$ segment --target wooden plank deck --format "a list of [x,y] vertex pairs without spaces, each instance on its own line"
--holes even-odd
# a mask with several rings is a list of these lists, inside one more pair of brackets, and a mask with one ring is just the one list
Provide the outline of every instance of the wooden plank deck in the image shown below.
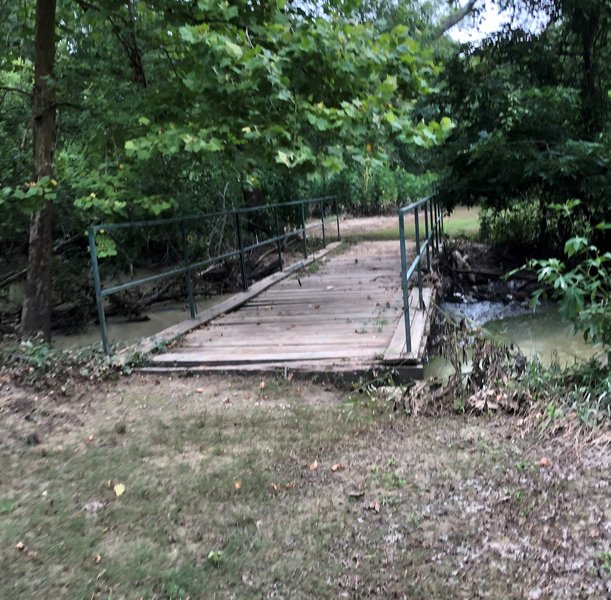
[[[321,258],[305,269],[281,280],[246,302],[232,312],[220,315],[186,334],[171,350],[151,357],[153,369],[228,370],[264,371],[285,368],[297,371],[328,372],[380,369],[387,365],[409,364],[416,375],[421,366],[426,328],[431,308],[431,290],[425,290],[426,310],[414,310],[411,326],[413,352],[405,353],[405,336],[402,315],[399,245],[396,241],[384,242],[364,242],[351,247],[341,254]],[[417,306],[417,292],[412,290],[409,303]]]

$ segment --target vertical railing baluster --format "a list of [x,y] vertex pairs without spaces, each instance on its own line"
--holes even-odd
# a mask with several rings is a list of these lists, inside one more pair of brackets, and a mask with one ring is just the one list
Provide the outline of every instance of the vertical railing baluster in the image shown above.
[[243,291],[248,291],[248,283],[246,269],[244,250],[241,228],[240,218],[240,214],[236,211],[235,213],[236,235],[239,251],[241,273],[242,283],[242,287]]
[[433,199],[433,207],[435,223],[435,242],[436,252],[439,253],[439,230],[438,207],[438,203],[437,199]]
[[95,238],[95,227],[89,228],[89,245],[96,302],[100,330],[102,341],[103,350],[106,355],[110,355],[110,348],[102,294],[102,290]]
[[401,281],[403,297],[403,304],[404,322],[406,341],[406,353],[410,353],[412,349],[411,346],[411,334],[409,308],[409,295],[407,275],[407,256],[405,238],[405,229],[404,216],[403,212],[399,210],[400,249],[401,259]]
[[334,208],[336,216],[337,232],[337,240],[339,241],[341,240],[340,231],[340,226],[339,211],[338,206],[337,197],[334,197]]
[[308,255],[307,248],[306,230],[305,217],[305,205],[303,202],[300,204],[301,208],[301,225],[303,236],[303,254],[306,259]]
[[325,226],[324,204],[324,199],[321,199],[321,219],[322,233],[323,247],[326,247]]
[[425,238],[426,248],[427,266],[427,270],[430,274],[431,265],[430,256],[430,250],[429,227],[429,215],[428,211],[427,202],[423,203],[423,209],[425,221]]
[[182,247],[184,267],[186,268],[185,274],[187,290],[187,294],[190,313],[192,319],[196,317],[197,313],[197,309],[195,304],[190,265],[186,232],[184,219],[180,224],[182,243]]
[[424,308],[423,293],[422,271],[421,267],[420,246],[419,221],[419,211],[417,205],[414,209],[415,230],[416,248],[416,256],[418,276],[419,305],[422,310]]
[[283,269],[283,265],[282,248],[280,236],[279,225],[278,214],[276,205],[274,205],[273,212],[274,210],[275,232],[276,230],[277,246],[278,256],[280,268],[281,272]]

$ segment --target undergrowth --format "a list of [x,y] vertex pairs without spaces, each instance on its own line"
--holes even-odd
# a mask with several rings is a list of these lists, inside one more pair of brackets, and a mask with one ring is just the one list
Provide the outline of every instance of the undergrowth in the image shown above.
[[544,431],[580,430],[585,433],[611,426],[611,374],[603,355],[562,367],[557,360],[547,367],[537,359],[527,360],[516,346],[502,343],[466,326],[464,322],[458,325],[447,321],[439,330],[436,341],[442,353],[452,365],[453,373],[444,381],[434,378],[413,386],[395,402],[395,406],[411,414],[439,415],[454,412],[488,413],[501,412],[523,416],[526,422]]
[[88,382],[95,382],[110,378],[117,377],[122,373],[130,373],[130,367],[115,356],[107,356],[101,351],[90,347],[74,350],[58,350],[44,342],[27,340],[22,342],[0,345],[0,375],[20,384],[31,386],[35,389],[57,389],[66,393],[72,386]]

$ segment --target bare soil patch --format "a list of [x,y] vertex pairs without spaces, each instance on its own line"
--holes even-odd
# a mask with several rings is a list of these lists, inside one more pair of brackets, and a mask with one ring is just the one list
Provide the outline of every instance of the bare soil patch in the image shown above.
[[[138,375],[80,390],[75,396],[37,395],[4,380],[0,393],[0,597],[128,598],[607,598],[611,592],[611,457],[607,448],[521,434],[520,420],[507,417],[410,418],[397,412],[371,388],[358,392],[306,381],[231,377],[158,378]],[[116,484],[125,485],[125,492],[117,496]],[[37,441],[26,441],[35,432]]]

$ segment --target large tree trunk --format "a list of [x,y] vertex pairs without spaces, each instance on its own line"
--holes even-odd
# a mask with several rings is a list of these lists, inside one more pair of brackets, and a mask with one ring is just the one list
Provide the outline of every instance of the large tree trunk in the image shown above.
[[[33,96],[33,177],[36,182],[43,177],[53,175],[55,136],[55,115],[54,94],[52,82],[55,58],[55,36],[56,0],[36,0],[35,52],[35,76]],[[49,200],[31,216],[29,243],[28,269],[21,323],[21,335],[28,338],[41,333],[46,340],[50,339],[51,329],[52,207]]]

